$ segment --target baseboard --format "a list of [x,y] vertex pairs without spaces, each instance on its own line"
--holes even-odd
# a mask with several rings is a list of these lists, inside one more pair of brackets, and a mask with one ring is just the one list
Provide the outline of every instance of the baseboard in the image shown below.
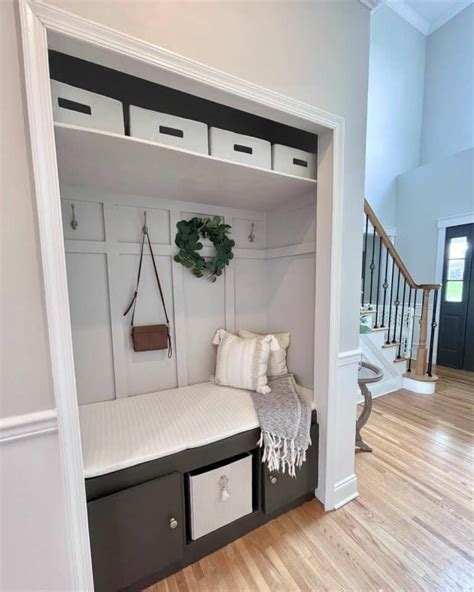
[[334,488],[334,498],[333,509],[338,509],[353,500],[357,498],[359,494],[357,487],[357,478],[355,473],[337,483]]

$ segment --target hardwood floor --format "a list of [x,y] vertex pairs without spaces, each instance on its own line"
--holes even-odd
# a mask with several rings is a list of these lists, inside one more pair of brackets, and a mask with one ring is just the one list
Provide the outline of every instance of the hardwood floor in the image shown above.
[[360,497],[336,512],[324,513],[318,501],[312,501],[284,515],[150,588],[147,592],[172,592],[192,590],[216,591],[298,591],[341,590],[358,592],[379,591],[441,591],[474,590],[472,485],[473,481],[472,446],[474,387],[474,374],[438,368],[439,381],[436,395],[417,395],[401,390],[375,400],[372,416],[363,431],[364,438],[374,449],[374,453],[357,453],[356,460]]

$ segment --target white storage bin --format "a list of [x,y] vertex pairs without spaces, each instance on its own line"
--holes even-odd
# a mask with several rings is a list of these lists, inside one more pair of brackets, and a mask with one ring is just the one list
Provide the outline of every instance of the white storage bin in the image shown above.
[[209,154],[208,143],[208,128],[206,124],[199,122],[134,106],[130,106],[130,132],[131,136],[181,148],[195,152]]
[[123,110],[122,102],[57,81],[51,80],[53,115],[54,121],[123,134],[124,130]]
[[213,127],[210,127],[210,154],[216,157],[271,170],[271,143],[262,139],[244,135]]
[[278,144],[272,145],[272,168],[276,171],[302,177],[317,179],[317,155],[312,153]]
[[252,455],[250,454],[243,458],[220,467],[198,474],[190,475],[189,479],[191,520],[191,538],[195,540],[253,511],[252,502]]

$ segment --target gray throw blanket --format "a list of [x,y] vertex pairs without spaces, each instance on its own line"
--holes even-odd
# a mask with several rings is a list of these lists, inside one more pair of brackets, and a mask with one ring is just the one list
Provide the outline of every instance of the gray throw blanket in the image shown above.
[[264,447],[262,462],[266,462],[270,471],[288,472],[291,476],[296,477],[296,467],[300,467],[306,459],[306,452],[311,443],[310,435],[311,417],[311,408],[310,403],[297,389],[293,374],[285,374],[269,379],[270,393],[264,394],[253,392],[251,394],[261,428],[261,437],[258,443],[260,447]]

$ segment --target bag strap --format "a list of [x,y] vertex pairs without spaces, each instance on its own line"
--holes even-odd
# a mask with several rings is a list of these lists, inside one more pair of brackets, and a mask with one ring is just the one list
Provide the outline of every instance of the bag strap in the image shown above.
[[142,268],[145,242],[146,238],[148,245],[152,261],[154,272],[158,287],[165,316],[167,327],[168,325],[168,357],[172,357],[172,348],[171,337],[169,329],[170,324],[162,288],[151,243],[147,228],[144,227],[141,246],[139,263],[136,286],[132,299],[123,316],[126,316],[133,307],[130,325],[132,328],[134,324],[135,313]]

